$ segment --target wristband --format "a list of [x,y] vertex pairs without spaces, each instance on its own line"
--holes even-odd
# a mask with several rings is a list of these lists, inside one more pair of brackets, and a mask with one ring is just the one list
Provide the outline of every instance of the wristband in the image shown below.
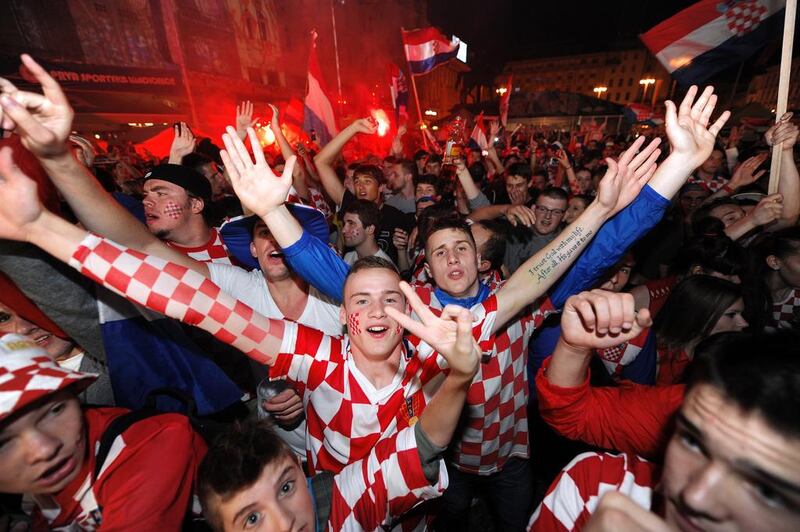
[[730,195],[732,195],[735,193],[735,189],[732,188],[729,184],[725,184],[722,188],[721,190],[726,192]]

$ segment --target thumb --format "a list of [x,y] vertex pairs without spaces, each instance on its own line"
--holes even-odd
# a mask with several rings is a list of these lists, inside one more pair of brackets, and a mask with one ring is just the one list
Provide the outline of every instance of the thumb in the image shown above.
[[665,115],[665,121],[668,126],[674,124],[677,120],[677,113],[675,104],[670,100],[666,100],[665,103],[666,110]]
[[462,352],[465,353],[471,351],[473,344],[471,313],[466,309],[462,309],[457,318],[457,332],[456,345],[458,352]]
[[635,318],[634,329],[638,328],[638,332],[646,328],[651,327],[653,323],[650,311],[646,307],[638,311]]
[[284,169],[280,179],[281,184],[286,186],[290,186],[292,182],[293,171],[296,164],[297,158],[294,154],[286,160]]

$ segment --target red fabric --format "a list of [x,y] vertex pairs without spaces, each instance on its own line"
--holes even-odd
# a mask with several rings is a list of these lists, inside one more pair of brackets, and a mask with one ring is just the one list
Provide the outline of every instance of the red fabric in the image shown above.
[[648,306],[652,319],[656,316],[663,306],[672,290],[678,282],[678,278],[674,276],[649,281],[644,285],[648,288],[650,302]]
[[65,339],[69,338],[64,331],[55,323],[51,320],[4,274],[0,271],[0,303],[11,309],[24,319],[33,323],[46,331]]
[[684,385],[660,386],[644,386],[625,381],[618,387],[590,387],[589,375],[579,387],[566,388],[553,385],[547,380],[546,372],[551,359],[547,358],[536,376],[536,386],[540,413],[545,422],[560,434],[568,438],[582,441],[601,447],[640,455],[651,458],[659,458],[668,438],[668,426],[672,417],[681,405],[684,393]]
[[36,182],[39,197],[43,205],[49,210],[60,215],[60,202],[57,190],[50,180],[36,157],[22,145],[20,138],[16,135],[11,135],[11,137],[4,139],[0,138],[0,148],[7,146],[11,147],[13,151],[13,159],[15,164],[27,175]]
[[33,513],[35,530],[49,530],[67,526],[71,530],[94,530],[102,524],[102,531],[129,530],[178,530],[191,504],[197,469],[207,450],[206,444],[192,429],[186,417],[174,414],[167,414],[144,419],[132,425],[114,442],[98,479],[90,479],[96,462],[94,453],[101,436],[113,419],[125,413],[123,408],[99,408],[85,410],[89,456],[72,482],[54,497],[38,496],[33,498],[38,505],[56,513],[50,520],[49,524],[37,507]]

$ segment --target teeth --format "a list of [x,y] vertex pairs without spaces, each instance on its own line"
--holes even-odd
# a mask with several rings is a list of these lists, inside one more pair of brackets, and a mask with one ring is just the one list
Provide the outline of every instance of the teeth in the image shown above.
[[272,257],[279,258],[284,256],[284,254],[280,252],[272,252],[269,254],[271,258]]
[[386,331],[388,329],[385,327],[371,327],[367,329],[369,332],[378,333]]

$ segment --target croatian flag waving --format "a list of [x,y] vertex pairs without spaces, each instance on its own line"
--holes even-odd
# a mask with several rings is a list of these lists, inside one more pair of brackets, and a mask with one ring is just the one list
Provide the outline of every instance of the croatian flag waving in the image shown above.
[[646,46],[679,83],[686,85],[703,82],[718,72],[751,56],[770,39],[780,34],[778,23],[785,6],[785,0],[702,0],[661,23],[640,36]]
[[418,75],[427,73],[442,64],[457,57],[460,43],[457,38],[449,39],[437,29],[432,27],[422,29],[402,31],[405,52],[411,75]]
[[475,125],[471,134],[469,144],[477,147],[482,150],[488,149],[489,145],[487,138],[483,112],[481,112],[476,118]]
[[324,146],[338,133],[333,108],[327,93],[318,60],[316,48],[316,32],[312,32],[312,45],[309,56],[307,86],[307,92],[304,102],[304,129],[309,132],[313,129],[316,133],[319,146]]

